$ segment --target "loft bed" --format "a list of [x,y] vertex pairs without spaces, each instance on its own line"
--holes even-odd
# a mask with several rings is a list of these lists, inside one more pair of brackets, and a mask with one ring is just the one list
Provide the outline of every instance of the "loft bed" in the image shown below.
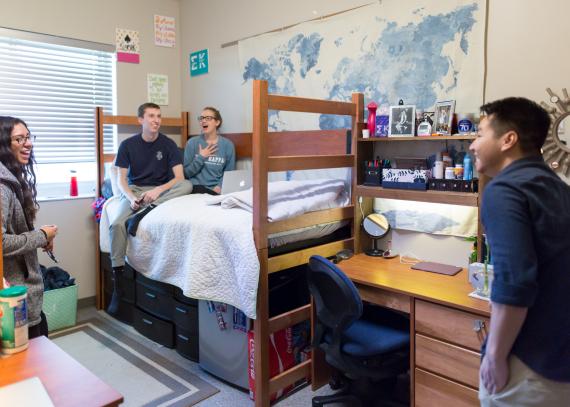
[[[276,110],[352,116],[352,135],[358,130],[358,123],[362,123],[362,115],[363,95],[353,95],[353,101],[348,103],[269,95],[266,81],[253,81],[253,133],[223,134],[234,142],[238,159],[251,157],[253,176],[253,203],[252,220],[253,238],[259,264],[259,276],[256,300],[256,318],[254,322],[255,348],[256,406],[269,406],[271,394],[306,377],[311,377],[315,388],[326,381],[326,371],[314,367],[322,362],[322,357],[314,351],[312,358],[272,378],[269,377],[269,334],[311,318],[311,304],[306,305],[281,315],[269,319],[269,274],[297,266],[306,264],[311,255],[318,254],[328,257],[343,249],[355,247],[354,194],[351,194],[350,201],[346,206],[312,212],[277,222],[268,222],[269,173],[281,171],[355,167],[355,156],[347,153],[347,142],[351,151],[355,151],[355,138],[348,138],[345,130],[317,131],[268,132],[268,110]],[[350,221],[350,237],[270,257],[269,238],[271,234],[290,231],[322,223],[339,221]],[[101,153],[102,130],[98,131],[99,187],[103,180],[102,162],[112,160],[113,156],[108,156]],[[98,129],[102,128],[102,123],[121,124],[108,119],[100,112],[98,116]],[[352,171],[350,182],[351,189],[355,184],[356,172]],[[98,299],[102,297],[102,288],[98,280]],[[98,241],[98,261],[101,254]],[[100,300],[97,305],[102,306],[104,301]]]

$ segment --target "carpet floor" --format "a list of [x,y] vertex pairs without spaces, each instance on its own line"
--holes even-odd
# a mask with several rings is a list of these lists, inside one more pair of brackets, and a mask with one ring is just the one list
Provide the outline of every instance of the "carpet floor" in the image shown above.
[[122,394],[125,400],[124,406],[191,406],[217,393],[218,389],[182,367],[159,354],[145,344],[140,335],[123,330],[117,329],[116,325],[103,316],[95,316],[71,328],[50,334],[50,338],[61,348],[106,383]]

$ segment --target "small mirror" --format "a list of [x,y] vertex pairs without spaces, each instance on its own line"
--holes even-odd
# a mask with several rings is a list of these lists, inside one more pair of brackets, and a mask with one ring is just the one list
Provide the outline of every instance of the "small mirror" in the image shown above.
[[384,251],[378,248],[378,240],[383,237],[388,233],[390,229],[390,225],[386,217],[383,215],[372,213],[365,217],[362,223],[362,226],[367,235],[372,238],[373,243],[372,248],[364,251],[366,255],[379,257],[383,255]]
[[556,131],[556,137],[559,144],[561,148],[566,150],[566,151],[570,152],[570,112],[560,119]]

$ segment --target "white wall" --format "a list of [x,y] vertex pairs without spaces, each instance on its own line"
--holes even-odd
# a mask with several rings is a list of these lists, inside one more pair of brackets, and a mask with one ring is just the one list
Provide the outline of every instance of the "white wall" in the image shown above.
[[[163,116],[180,116],[181,106],[180,43],[174,48],[154,47],[153,14],[175,17],[178,32],[181,25],[178,0],[108,0],[88,1],[66,0],[26,0],[18,1],[1,0],[0,26],[4,27],[115,45],[115,28],[127,28],[139,31],[141,43],[141,61],[140,65],[117,63],[117,110],[120,115],[134,115],[138,106],[147,100],[147,73],[167,74],[169,78],[170,105],[162,108]],[[95,263],[94,230],[90,205],[92,199],[67,200],[40,202],[37,226],[44,224],[58,224],[59,234],[55,242],[55,254],[62,267],[74,276],[79,284],[79,298],[95,296]],[[40,254],[40,262],[47,266],[54,265],[44,254]]]
[[[207,105],[217,106],[224,117],[224,132],[247,131],[242,103],[242,90],[237,46],[221,49],[222,44],[314,18],[313,9],[321,16],[372,2],[360,0],[333,1],[329,0],[291,0],[286,2],[261,0],[219,0],[215,2],[206,2],[198,0],[182,0],[181,5],[181,17],[184,22],[182,30],[183,68],[182,86],[183,90],[182,107],[194,113]],[[566,50],[566,43],[570,35],[570,25],[566,23],[570,10],[570,2],[562,0],[548,0],[537,2],[514,0],[489,0],[488,9],[487,68],[486,101],[514,95],[524,96],[537,101],[547,100],[546,86],[558,91],[564,87],[569,87],[570,55]],[[392,236],[394,247],[402,252],[412,252],[424,258],[436,261],[465,264],[471,246],[457,238],[443,238],[434,236],[395,232]],[[187,53],[204,48],[209,48],[211,69],[207,75],[190,78],[188,72]]]

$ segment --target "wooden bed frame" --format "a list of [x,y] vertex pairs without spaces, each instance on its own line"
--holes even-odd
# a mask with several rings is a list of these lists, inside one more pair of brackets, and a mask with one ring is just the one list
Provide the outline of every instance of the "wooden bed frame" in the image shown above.
[[[355,200],[356,173],[355,168],[356,135],[363,127],[363,94],[353,94],[351,102],[341,102],[273,95],[268,93],[268,82],[256,80],[253,84],[253,133],[222,134],[235,144],[237,158],[253,158],[253,232],[260,265],[260,272],[257,299],[257,318],[254,322],[255,342],[255,406],[269,406],[271,394],[309,376],[314,390],[328,381],[329,373],[321,351],[313,349],[311,358],[272,378],[269,371],[269,335],[282,329],[312,318],[312,303],[269,319],[269,274],[307,263],[311,255],[317,254],[328,257],[343,249],[355,249],[358,245],[358,239]],[[317,169],[353,167],[351,202],[349,206],[313,212],[283,221],[269,223],[267,219],[268,209],[268,173],[276,171]],[[268,253],[268,235],[318,224],[341,220],[352,220],[351,238],[345,239],[272,257]],[[352,136],[349,140],[345,129],[333,130],[274,132],[268,132],[268,110],[314,113],[350,116]],[[136,118],[123,116],[107,116],[97,107],[96,118],[98,161],[98,193],[103,181],[103,163],[113,161],[114,155],[102,154],[103,124],[138,125]],[[97,306],[102,309],[103,303],[102,275],[100,265],[99,233],[97,227]],[[163,126],[181,126],[182,141],[186,140],[188,135],[188,113],[182,113],[182,119],[163,119]]]

